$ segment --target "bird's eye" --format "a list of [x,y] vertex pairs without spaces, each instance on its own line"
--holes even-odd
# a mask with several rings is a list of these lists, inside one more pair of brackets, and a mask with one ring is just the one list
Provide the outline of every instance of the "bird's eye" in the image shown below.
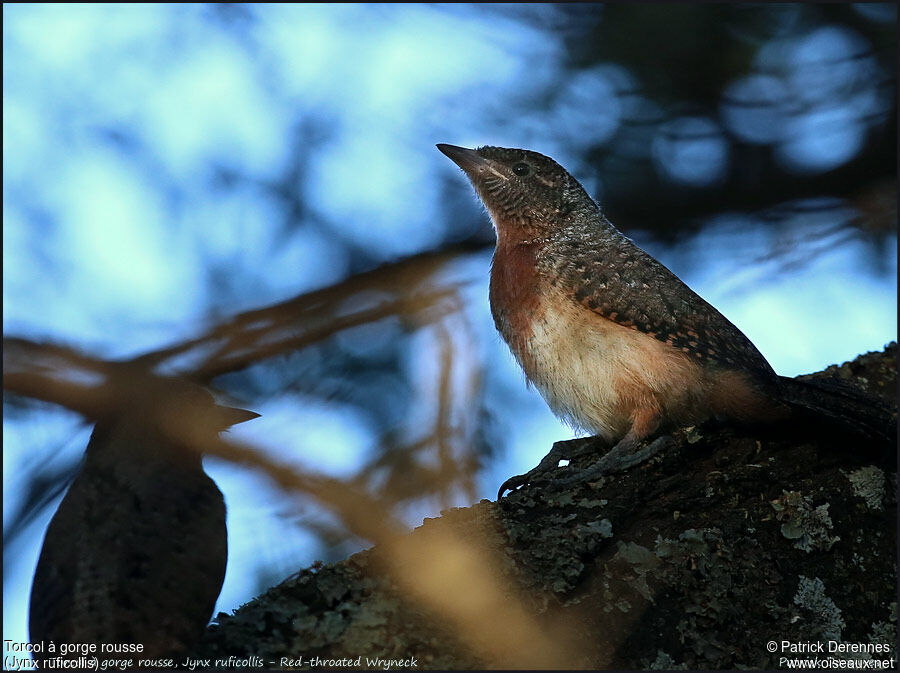
[[512,170],[517,176],[523,177],[529,175],[531,170],[529,164],[522,162],[520,162],[513,165]]

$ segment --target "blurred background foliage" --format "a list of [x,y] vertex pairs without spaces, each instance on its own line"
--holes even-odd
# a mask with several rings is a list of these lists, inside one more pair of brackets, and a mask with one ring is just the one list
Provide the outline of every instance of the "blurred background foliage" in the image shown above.
[[[882,346],[896,334],[896,5],[884,4],[576,4],[476,5],[3,5],[4,334],[56,343],[104,360],[152,353],[160,372],[202,372],[213,388],[263,415],[230,434],[295,467],[344,479],[387,501],[407,524],[492,494],[505,477],[532,467],[553,441],[571,436],[529,388],[493,328],[487,305],[487,278],[494,233],[462,174],[433,148],[436,142],[527,147],[553,156],[583,182],[618,227],[671,268],[747,333],[782,375],[809,372]],[[91,428],[73,411],[4,393],[4,628],[8,638],[24,640],[27,593],[45,527],[80,459]],[[229,503],[230,563],[218,609],[230,610],[312,560],[342,558],[366,543],[347,534],[339,518],[307,499],[286,497],[259,474],[212,457],[206,463]]]

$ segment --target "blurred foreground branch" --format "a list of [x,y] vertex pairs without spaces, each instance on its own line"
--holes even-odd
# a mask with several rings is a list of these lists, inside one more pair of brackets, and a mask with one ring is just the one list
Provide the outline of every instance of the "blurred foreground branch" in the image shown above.
[[457,295],[460,286],[442,281],[436,276],[451,262],[472,246],[457,246],[437,252],[424,253],[353,276],[338,284],[267,307],[242,313],[195,339],[137,357],[134,362],[155,366],[180,358],[197,358],[190,368],[190,378],[204,383],[219,375],[239,370],[263,359],[308,346],[347,328],[377,321],[389,316],[398,316],[418,327],[433,322],[462,308]]
[[3,337],[4,391],[62,405],[92,418],[100,417],[122,393],[122,388],[142,385],[140,377],[162,370],[204,384],[223,374],[238,371],[263,360],[322,341],[340,331],[393,316],[398,316],[418,327],[433,322],[462,308],[457,294],[460,286],[435,278],[448,263],[472,246],[458,246],[438,252],[425,253],[353,276],[338,284],[273,305],[239,314],[195,338],[121,362],[107,361],[89,356],[58,344],[40,343],[16,337]]

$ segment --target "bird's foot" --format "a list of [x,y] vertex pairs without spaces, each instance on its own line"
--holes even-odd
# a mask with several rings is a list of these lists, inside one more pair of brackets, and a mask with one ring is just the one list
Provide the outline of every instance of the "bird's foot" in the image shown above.
[[592,437],[556,442],[550,451],[536,467],[522,475],[511,477],[502,484],[498,493],[498,500],[507,490],[512,491],[523,485],[539,481],[547,481],[553,488],[569,486],[576,483],[592,481],[604,476],[621,472],[642,463],[675,444],[674,440],[669,434],[658,438],[647,445],[641,446],[629,438],[622,440],[593,463],[582,469],[575,469],[574,473],[546,479],[549,472],[556,468],[560,460],[569,460],[592,453],[599,453],[607,444],[599,437]]
[[512,491],[524,485],[538,480],[557,468],[561,460],[572,460],[576,458],[594,453],[598,453],[607,447],[608,443],[599,435],[555,442],[551,449],[538,465],[525,473],[511,477],[502,484],[498,492],[498,499],[502,497],[505,491]]
[[662,451],[675,445],[674,439],[669,435],[664,435],[644,446],[639,447],[632,444],[619,443],[594,463],[572,475],[562,476],[552,481],[554,487],[563,487],[578,483],[593,481],[608,475],[623,472],[650,459]]

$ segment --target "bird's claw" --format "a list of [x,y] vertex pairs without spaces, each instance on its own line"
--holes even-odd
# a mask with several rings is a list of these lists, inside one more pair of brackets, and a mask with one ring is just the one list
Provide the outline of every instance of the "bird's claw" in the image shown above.
[[528,483],[529,481],[529,473],[518,475],[509,478],[502,483],[498,491],[497,500],[501,499],[507,490],[511,492]]

